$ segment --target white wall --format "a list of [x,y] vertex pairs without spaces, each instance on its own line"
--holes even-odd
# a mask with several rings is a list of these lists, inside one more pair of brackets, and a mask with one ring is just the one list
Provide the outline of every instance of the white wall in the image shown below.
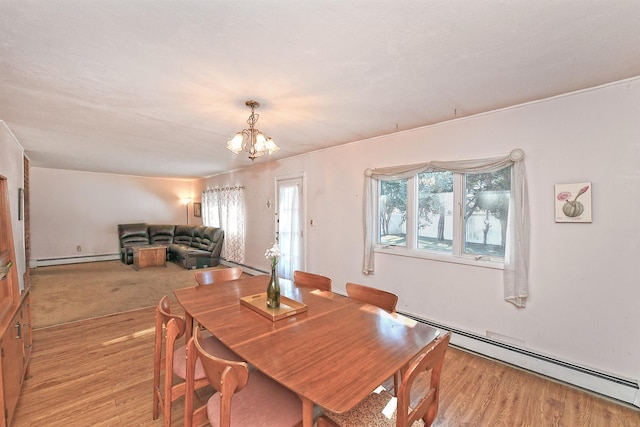
[[[31,256],[33,260],[87,257],[120,253],[116,224],[127,223],[185,224],[187,220],[187,209],[180,199],[186,197],[199,198],[199,191],[193,189],[194,181],[135,177],[32,167],[30,175],[31,203]],[[193,218],[191,203],[189,209],[189,224],[201,224],[200,218]],[[77,246],[81,246],[82,250],[77,252]]]
[[16,265],[19,281],[20,290],[24,290],[24,274],[26,270],[25,255],[25,245],[24,220],[18,220],[18,188],[24,188],[24,176],[23,172],[24,168],[23,156],[24,151],[22,147],[3,121],[0,121],[0,175],[4,176],[8,180],[9,199],[11,214],[12,231],[15,249]]
[[[274,179],[279,176],[305,172],[307,193],[307,270],[333,277],[335,290],[341,293],[349,280],[393,291],[399,295],[399,310],[482,336],[489,331],[522,341],[527,350],[629,379],[640,378],[639,300],[640,230],[638,215],[640,208],[640,77],[589,90],[373,139],[269,163],[206,179],[206,186],[244,185],[247,196],[247,265],[266,270],[269,265],[262,255],[273,240],[273,208],[267,209],[264,202],[274,199]],[[376,274],[368,277],[361,274],[363,245],[362,218],[363,175],[364,169],[437,160],[455,160],[506,155],[515,147],[525,150],[531,209],[531,236],[530,295],[526,309],[519,309],[502,299],[502,271],[492,269],[381,254],[376,254]],[[592,182],[593,194],[593,220],[592,224],[554,223],[554,183]]]

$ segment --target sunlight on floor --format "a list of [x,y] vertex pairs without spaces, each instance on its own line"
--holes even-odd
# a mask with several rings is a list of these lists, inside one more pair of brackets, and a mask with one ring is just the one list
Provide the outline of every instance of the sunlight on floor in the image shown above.
[[150,328],[139,331],[108,341],[101,344],[105,346],[111,345],[123,342],[132,339],[140,337],[151,334],[155,333],[155,327]]

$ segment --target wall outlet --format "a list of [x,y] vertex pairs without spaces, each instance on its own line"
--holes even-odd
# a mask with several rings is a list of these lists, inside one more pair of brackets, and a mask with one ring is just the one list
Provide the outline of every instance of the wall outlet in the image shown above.
[[82,249],[81,245],[77,245],[77,252],[81,252],[82,250]]

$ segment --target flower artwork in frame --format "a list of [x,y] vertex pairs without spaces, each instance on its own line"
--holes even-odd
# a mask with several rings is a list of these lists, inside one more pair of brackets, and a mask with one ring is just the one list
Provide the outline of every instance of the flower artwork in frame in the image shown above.
[[592,223],[592,187],[591,183],[575,183],[571,184],[555,184],[555,222],[567,222]]
[[201,203],[199,202],[194,202],[193,205],[193,213],[194,217],[201,217]]

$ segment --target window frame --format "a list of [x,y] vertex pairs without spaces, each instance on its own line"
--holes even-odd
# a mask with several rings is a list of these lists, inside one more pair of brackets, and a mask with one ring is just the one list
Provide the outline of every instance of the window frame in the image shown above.
[[463,230],[464,224],[464,204],[466,197],[465,178],[468,173],[460,172],[453,172],[453,209],[454,213],[452,217],[453,222],[452,249],[451,253],[438,252],[417,248],[417,241],[418,195],[418,183],[417,174],[406,178],[398,178],[407,180],[406,221],[406,229],[405,246],[399,246],[380,243],[380,207],[379,203],[382,183],[383,181],[379,181],[376,190],[376,229],[378,233],[374,247],[374,252],[385,254],[459,264],[496,269],[504,269],[504,257],[499,257],[487,255],[477,255],[464,252],[465,234]]

